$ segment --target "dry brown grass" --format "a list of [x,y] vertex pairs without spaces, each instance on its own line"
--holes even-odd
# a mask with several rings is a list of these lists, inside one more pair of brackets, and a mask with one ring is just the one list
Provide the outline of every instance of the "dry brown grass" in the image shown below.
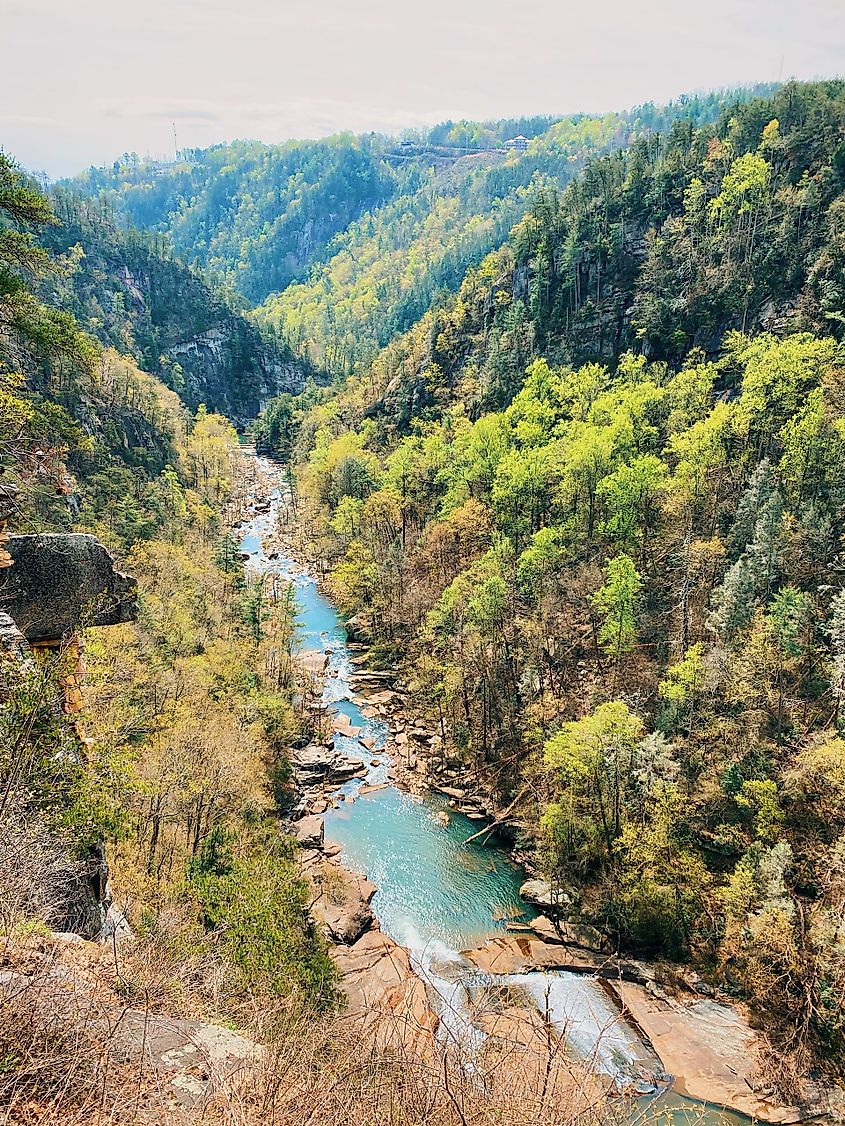
[[[32,934],[6,946],[6,966],[0,999],[0,1123],[95,1126],[108,1123],[213,1123],[228,1126],[499,1126],[591,1126],[620,1117],[599,1086],[549,1039],[547,1057],[536,1051],[535,1029],[521,1030],[513,1021],[489,1039],[487,1052],[471,1060],[457,1050],[439,1051],[430,1037],[418,1037],[416,1049],[408,1046],[404,1017],[396,1016],[397,1029],[385,1029],[390,1014],[381,1015],[378,1028],[353,1016],[312,1016],[297,1014],[280,1004],[255,1005],[255,1032],[262,1031],[267,1043],[253,1057],[225,1065],[193,1062],[187,1073],[203,1082],[200,1093],[190,1106],[180,1106],[175,1096],[165,1037],[176,1034],[189,1045],[201,1037],[202,1026],[179,1022],[174,990],[154,994],[147,984],[166,973],[167,966],[155,966],[152,949],[125,947],[115,972],[114,951],[88,943],[70,943]],[[126,978],[139,973],[137,959],[150,967],[142,995],[123,996]],[[171,1015],[155,1013],[166,1001]]]
[[22,798],[12,794],[0,815],[0,933],[8,933],[19,919],[27,919],[55,927],[62,926],[77,913],[83,874],[82,866],[72,858],[68,850],[37,814],[29,810]]

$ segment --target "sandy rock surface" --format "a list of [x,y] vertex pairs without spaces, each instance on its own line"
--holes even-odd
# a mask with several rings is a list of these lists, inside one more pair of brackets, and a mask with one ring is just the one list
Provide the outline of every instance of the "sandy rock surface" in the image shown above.
[[429,1003],[424,982],[413,973],[408,952],[383,933],[372,931],[365,934],[352,945],[336,947],[332,956],[341,973],[350,1016],[363,1017],[365,1028],[381,1044],[400,1042],[424,1055],[430,1055],[435,1049],[434,1034],[440,1021]]
[[675,1077],[674,1089],[679,1093],[739,1112],[762,1121],[777,1123],[792,1123],[826,1112],[826,1106],[818,1091],[808,1089],[801,1105],[784,1105],[774,1098],[761,1075],[762,1043],[741,1008],[708,999],[668,1000],[656,997],[643,986],[625,982],[614,982],[612,988],[626,1012],[651,1043],[667,1071]]

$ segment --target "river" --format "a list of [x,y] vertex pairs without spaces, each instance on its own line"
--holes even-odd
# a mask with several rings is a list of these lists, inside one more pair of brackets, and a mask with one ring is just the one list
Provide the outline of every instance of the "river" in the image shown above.
[[[241,548],[254,572],[277,574],[294,585],[297,608],[297,648],[328,653],[324,701],[345,714],[372,746],[368,751],[358,737],[335,735],[337,748],[367,762],[367,778],[348,781],[340,790],[346,800],[324,813],[325,838],[342,846],[346,866],[366,874],[378,889],[371,905],[383,931],[410,951],[415,970],[430,985],[440,1011],[441,1034],[471,1047],[483,1038],[470,1022],[470,1001],[478,992],[496,984],[517,987],[544,1009],[571,1049],[622,1087],[649,1088],[646,1072],[654,1069],[655,1057],[621,1015],[597,981],[562,971],[490,977],[471,967],[459,953],[505,931],[507,922],[529,920],[536,914],[517,894],[525,874],[510,860],[502,842],[493,835],[484,842],[464,843],[478,828],[478,824],[449,809],[449,827],[439,827],[434,816],[448,805],[435,793],[418,799],[391,785],[359,797],[359,787],[387,781],[388,762],[384,750],[390,732],[383,718],[364,716],[350,679],[354,667],[342,619],[311,578],[289,558],[269,558],[264,545],[275,531],[283,495],[279,487],[273,492],[269,511],[253,516],[242,528]],[[741,1115],[723,1113],[668,1093],[647,1101],[649,1121],[682,1112],[698,1123],[747,1123]],[[265,473],[278,473],[278,466],[259,456],[259,469]],[[632,1100],[632,1119],[644,1114],[643,1100]]]

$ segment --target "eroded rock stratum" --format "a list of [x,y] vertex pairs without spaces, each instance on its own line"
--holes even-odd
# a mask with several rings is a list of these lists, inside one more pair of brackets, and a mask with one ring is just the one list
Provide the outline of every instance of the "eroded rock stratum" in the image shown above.
[[14,563],[0,572],[0,608],[11,616],[30,643],[45,643],[55,641],[86,626],[107,626],[133,620],[137,612],[137,585],[135,579],[118,571],[113,557],[93,534],[54,534],[11,535],[6,547]]

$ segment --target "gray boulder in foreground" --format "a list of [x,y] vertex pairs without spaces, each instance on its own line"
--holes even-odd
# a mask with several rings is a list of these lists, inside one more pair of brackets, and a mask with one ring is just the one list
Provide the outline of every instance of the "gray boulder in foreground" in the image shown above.
[[58,641],[66,634],[87,626],[106,626],[134,620],[137,614],[137,585],[136,580],[116,570],[114,558],[93,534],[60,534],[10,535],[6,548],[13,559],[12,566],[0,570],[0,608],[11,616],[29,642]]

